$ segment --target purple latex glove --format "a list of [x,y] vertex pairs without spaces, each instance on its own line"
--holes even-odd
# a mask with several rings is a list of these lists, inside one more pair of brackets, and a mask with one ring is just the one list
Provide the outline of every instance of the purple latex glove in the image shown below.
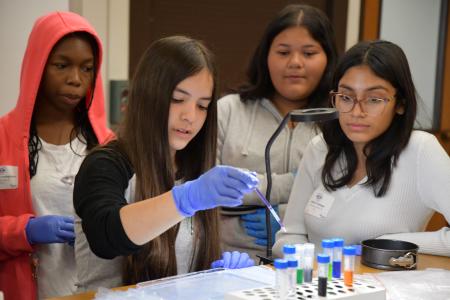
[[196,211],[210,209],[219,206],[237,206],[242,204],[242,199],[246,193],[252,192],[254,188],[258,186],[259,182],[256,176],[248,172],[242,171],[236,168],[228,166],[216,166],[199,177],[199,178],[174,187],[172,193],[177,210],[184,216],[192,216]]
[[222,259],[214,261],[211,265],[211,268],[218,268],[237,269],[249,267],[254,266],[255,264],[254,260],[250,258],[248,254],[246,253],[241,253],[237,251],[232,251],[234,252],[224,252],[222,255]]
[[27,224],[25,229],[27,238],[30,244],[68,243],[73,243],[75,239],[74,226],[74,218],[70,216],[46,215],[45,216],[41,216],[30,219]]

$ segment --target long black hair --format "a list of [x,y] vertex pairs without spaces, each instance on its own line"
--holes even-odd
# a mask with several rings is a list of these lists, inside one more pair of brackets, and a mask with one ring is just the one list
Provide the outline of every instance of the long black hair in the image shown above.
[[319,9],[306,5],[293,4],[287,6],[279,12],[275,18],[269,23],[254,53],[247,70],[247,79],[248,83],[240,87],[238,91],[242,100],[255,100],[272,97],[275,93],[275,89],[271,80],[267,61],[270,48],[273,41],[278,34],[288,28],[301,26],[306,28],[313,38],[315,40],[320,43],[327,56],[327,66],[317,88],[309,97],[307,107],[321,107],[326,102],[331,83],[332,76],[337,60],[337,52],[333,29],[329,20],[325,14]]
[[[337,90],[339,82],[346,72],[352,67],[366,65],[379,77],[389,82],[396,90],[395,98],[397,107],[403,107],[404,113],[395,115],[388,129],[382,134],[365,145],[364,152],[366,159],[367,182],[365,184],[373,187],[375,196],[380,197],[387,193],[393,168],[396,164],[401,152],[408,144],[416,116],[417,105],[416,92],[407,59],[401,48],[393,43],[379,40],[379,41],[360,42],[347,51],[341,59],[337,67],[332,86]],[[328,152],[322,172],[322,180],[325,187],[329,190],[334,190],[348,184],[352,179],[357,166],[357,158],[355,149],[352,142],[346,137],[337,120],[322,124],[322,129],[324,138],[328,146]],[[342,156],[345,160],[345,166],[340,177],[334,179],[332,171]]]
[[[90,44],[94,57],[94,62],[93,79],[90,91],[86,97],[90,97],[90,99],[81,100],[75,109],[75,125],[70,134],[71,137],[81,134],[81,135],[86,143],[88,151],[98,144],[98,140],[94,132],[88,117],[88,112],[92,102],[94,93],[94,89],[99,66],[99,47],[94,37],[89,33],[79,31],[81,32],[73,32],[66,35],[58,41],[53,48],[54,49],[63,41],[69,38],[78,38],[88,42]],[[35,117],[36,105],[35,106],[31,120],[28,143],[29,155],[29,166],[30,180],[36,174],[39,157],[39,152],[42,147],[41,141],[38,137],[35,121]],[[77,153],[71,148],[75,155],[81,155]]]

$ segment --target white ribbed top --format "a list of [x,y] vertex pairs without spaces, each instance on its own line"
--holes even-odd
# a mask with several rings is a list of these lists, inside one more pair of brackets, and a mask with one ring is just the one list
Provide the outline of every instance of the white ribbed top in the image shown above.
[[327,148],[322,136],[318,136],[313,139],[305,152],[304,156],[299,168],[299,175],[295,179],[285,217],[286,233],[278,232],[277,241],[274,247],[274,254],[281,255],[281,247],[287,243],[294,244],[304,242],[308,239],[320,248],[321,239],[333,237],[341,237],[345,239],[345,244],[355,244],[369,238],[384,238],[406,240],[417,244],[421,253],[450,256],[450,228],[444,228],[435,232],[421,232],[435,210],[442,213],[448,222],[450,218],[450,158],[433,135],[419,131],[414,131],[408,145],[401,154],[398,163],[393,172],[389,189],[385,196],[379,198],[375,197],[372,188],[359,184],[349,188],[347,186],[327,194],[335,199],[326,217],[320,218],[303,212],[314,191],[318,189],[324,189],[321,180],[321,172]]

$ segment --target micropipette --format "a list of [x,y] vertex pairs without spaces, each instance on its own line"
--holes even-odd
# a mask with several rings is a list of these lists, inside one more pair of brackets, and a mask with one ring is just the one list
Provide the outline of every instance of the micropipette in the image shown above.
[[280,218],[274,209],[265,197],[258,188],[254,188],[256,193],[269,210],[273,216],[280,226],[282,231],[286,233],[286,229]]

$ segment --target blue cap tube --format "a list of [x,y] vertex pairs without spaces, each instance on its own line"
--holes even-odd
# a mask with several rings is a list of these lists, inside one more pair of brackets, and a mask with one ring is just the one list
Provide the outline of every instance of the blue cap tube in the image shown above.
[[350,246],[348,246],[343,248],[344,260],[344,284],[347,286],[352,286],[353,284],[353,277],[355,266],[355,255],[357,251],[356,247]]
[[335,278],[341,278],[341,274],[342,256],[342,249],[344,245],[344,239],[340,238],[335,238],[334,240],[333,238],[334,244],[333,252],[332,269],[332,277]]
[[275,259],[274,262],[274,266],[276,270],[276,287],[278,292],[279,298],[280,299],[286,299],[289,293],[289,282],[288,265],[288,261],[284,259]]
[[326,254],[320,254],[317,256],[318,270],[318,295],[321,297],[326,297],[327,291],[327,282],[328,266],[330,262],[330,257]]

